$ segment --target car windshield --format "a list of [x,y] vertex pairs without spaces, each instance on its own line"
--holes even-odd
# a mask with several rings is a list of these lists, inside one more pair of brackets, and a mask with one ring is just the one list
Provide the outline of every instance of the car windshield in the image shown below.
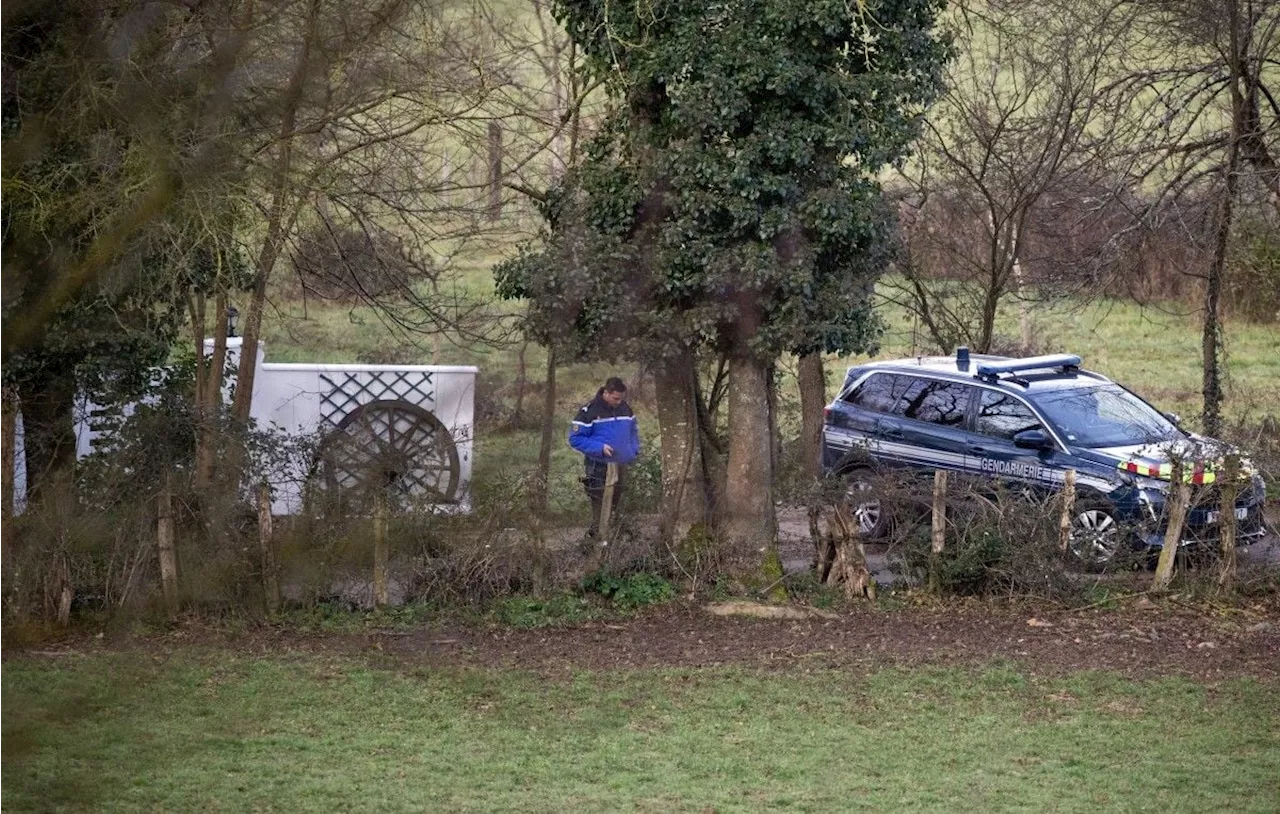
[[1069,444],[1090,448],[1102,448],[1145,444],[1181,437],[1181,433],[1173,423],[1138,397],[1117,385],[1096,388],[1059,390],[1037,395],[1036,404]]

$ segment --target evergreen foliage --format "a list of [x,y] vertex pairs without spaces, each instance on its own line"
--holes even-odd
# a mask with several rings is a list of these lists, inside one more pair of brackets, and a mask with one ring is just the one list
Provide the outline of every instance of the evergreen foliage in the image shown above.
[[903,156],[917,129],[918,115],[935,95],[948,46],[933,30],[942,3],[932,0],[857,3],[766,0],[708,4],[692,0],[619,6],[602,0],[560,0],[556,14],[589,58],[588,69],[604,78],[619,106],[589,147],[582,168],[548,203],[546,249],[529,251],[498,269],[499,292],[506,297],[527,297],[533,302],[532,322],[540,335],[561,338],[571,326],[575,353],[599,353],[603,337],[630,336],[633,351],[652,357],[707,341],[748,346],[766,361],[785,351],[859,352],[874,344],[880,328],[870,310],[869,288],[890,257],[890,215],[881,197],[876,171]]

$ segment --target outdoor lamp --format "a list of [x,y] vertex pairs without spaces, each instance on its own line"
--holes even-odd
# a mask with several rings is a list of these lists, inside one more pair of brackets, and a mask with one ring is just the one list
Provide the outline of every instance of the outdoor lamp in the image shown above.
[[238,309],[231,305],[227,310],[227,335],[230,339],[236,337],[236,331],[238,323],[239,313]]

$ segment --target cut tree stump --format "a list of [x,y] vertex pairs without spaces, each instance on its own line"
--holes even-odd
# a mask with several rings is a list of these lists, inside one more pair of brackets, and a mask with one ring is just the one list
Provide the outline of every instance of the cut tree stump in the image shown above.
[[829,530],[828,559],[831,568],[822,576],[825,584],[842,583],[847,599],[865,597],[873,602],[876,600],[877,586],[868,566],[864,544],[858,534],[856,523],[847,515],[848,507],[839,501],[831,512],[832,521],[828,523]]

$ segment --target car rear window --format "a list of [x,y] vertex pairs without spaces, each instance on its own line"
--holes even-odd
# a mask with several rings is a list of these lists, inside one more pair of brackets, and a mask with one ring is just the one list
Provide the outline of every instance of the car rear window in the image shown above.
[[951,382],[923,379],[915,379],[895,408],[896,413],[908,418],[946,426],[963,426],[973,388],[969,386]]
[[886,373],[874,373],[866,379],[841,400],[865,410],[882,413],[892,413],[895,405],[911,382],[909,377]]

